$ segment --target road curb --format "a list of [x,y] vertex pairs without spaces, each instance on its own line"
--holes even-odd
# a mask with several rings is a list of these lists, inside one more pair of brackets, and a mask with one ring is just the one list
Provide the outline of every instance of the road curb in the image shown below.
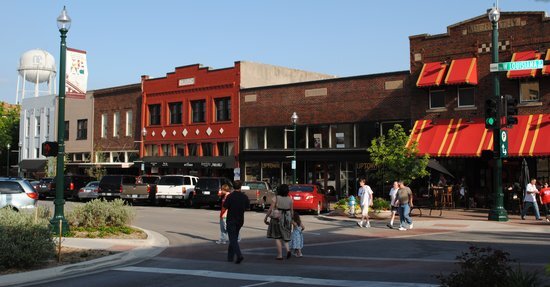
[[86,272],[86,275],[99,272],[114,267],[136,264],[142,261],[149,259],[158,255],[170,245],[168,239],[161,234],[156,232],[139,228],[147,233],[148,237],[144,240],[140,246],[136,246],[130,250],[107,256],[88,261],[65,265],[56,267],[0,276],[0,286],[7,286],[14,285],[23,286],[31,284],[37,284],[49,282],[61,279],[79,276]]

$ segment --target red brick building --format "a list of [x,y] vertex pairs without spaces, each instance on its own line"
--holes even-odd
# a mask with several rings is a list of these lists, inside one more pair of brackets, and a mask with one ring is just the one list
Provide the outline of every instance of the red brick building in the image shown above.
[[235,169],[239,167],[238,161],[239,149],[240,101],[239,94],[241,88],[299,81],[329,78],[331,76],[248,62],[235,62],[235,66],[222,69],[212,69],[195,65],[179,67],[164,77],[151,79],[147,76],[142,76],[142,119],[143,125],[141,154],[147,172],[163,174],[174,173],[204,176],[224,176],[233,179]]
[[367,149],[372,139],[398,123],[402,125],[408,130],[410,126],[410,96],[407,88],[410,84],[408,71],[342,78],[262,87],[241,90],[241,150],[240,157],[242,178],[246,180],[265,180],[275,185],[292,182],[291,158],[294,150],[292,115],[294,111],[298,114],[296,151],[297,165],[297,181],[301,183],[318,183],[329,189],[334,189],[338,195],[345,195],[356,192],[356,178],[366,175],[369,169],[374,168],[369,162]]
[[[491,54],[492,25],[486,14],[447,27],[447,33],[436,35],[419,35],[410,37],[411,69],[412,82],[411,91],[412,102],[411,115],[415,122],[411,140],[418,141],[420,151],[438,158],[456,174],[465,176],[480,205],[488,205],[486,196],[491,190],[492,166],[480,157],[483,150],[492,150],[493,143],[492,130],[485,129],[485,101],[493,95],[493,82],[489,66],[492,61]],[[504,129],[508,131],[508,158],[504,161],[503,180],[505,186],[519,181],[522,158],[527,159],[532,175],[547,182],[550,168],[549,157],[550,115],[548,106],[550,102],[550,67],[546,66],[543,70],[528,70],[500,73],[500,90],[502,96],[509,95],[518,101],[519,124]],[[550,58],[550,18],[546,17],[544,12],[502,12],[499,21],[499,62],[519,61]]]
[[94,107],[93,149],[94,163],[99,164],[107,169],[108,174],[137,174],[139,167],[134,166],[134,161],[139,160],[139,152],[141,104],[141,86],[140,83],[95,90],[93,103]]

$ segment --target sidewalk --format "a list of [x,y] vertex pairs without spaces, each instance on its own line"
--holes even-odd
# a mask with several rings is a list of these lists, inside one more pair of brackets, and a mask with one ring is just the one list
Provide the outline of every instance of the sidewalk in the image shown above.
[[163,250],[169,246],[169,240],[159,233],[152,231],[142,229],[147,233],[147,239],[142,240],[130,239],[99,239],[77,238],[65,238],[62,245],[66,247],[89,249],[100,249],[119,252],[119,253],[103,257],[88,261],[60,266],[56,267],[0,276],[0,286],[5,286],[22,284],[46,282],[53,279],[57,280],[61,278],[83,273],[91,273],[117,266],[135,264],[160,254]]

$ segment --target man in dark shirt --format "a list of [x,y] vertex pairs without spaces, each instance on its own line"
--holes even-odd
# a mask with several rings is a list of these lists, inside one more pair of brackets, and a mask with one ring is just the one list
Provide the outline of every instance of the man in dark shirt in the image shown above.
[[226,226],[229,238],[228,255],[228,261],[232,262],[235,256],[237,256],[235,263],[240,264],[244,258],[241,253],[238,241],[240,230],[244,223],[244,213],[246,209],[250,204],[247,196],[241,192],[241,183],[238,179],[234,184],[234,191],[226,199],[223,205],[223,207],[227,209],[227,213]]

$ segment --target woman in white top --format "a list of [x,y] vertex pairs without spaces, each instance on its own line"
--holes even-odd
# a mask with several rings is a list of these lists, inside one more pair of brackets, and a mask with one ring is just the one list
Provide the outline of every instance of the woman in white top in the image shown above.
[[399,186],[397,181],[394,181],[393,185],[389,193],[390,197],[391,213],[391,219],[389,224],[387,224],[388,227],[393,229],[393,224],[398,206],[398,204],[396,196]]

